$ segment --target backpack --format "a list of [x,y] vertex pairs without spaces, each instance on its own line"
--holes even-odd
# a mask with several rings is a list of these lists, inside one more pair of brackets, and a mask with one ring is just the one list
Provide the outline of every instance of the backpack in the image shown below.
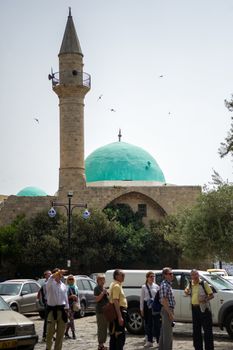
[[156,314],[160,313],[162,306],[162,304],[160,302],[160,295],[159,290],[158,290],[154,298],[152,306],[152,314],[156,315]]

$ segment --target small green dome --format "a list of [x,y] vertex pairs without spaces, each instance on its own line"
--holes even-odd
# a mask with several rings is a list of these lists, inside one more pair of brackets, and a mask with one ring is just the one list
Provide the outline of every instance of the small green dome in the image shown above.
[[146,151],[139,147],[123,142],[115,142],[99,148],[93,152],[86,158],[85,165],[86,181],[88,182],[121,180],[122,181],[149,181],[166,182],[162,171],[153,157]]
[[16,196],[47,196],[47,195],[42,189],[35,187],[26,187],[24,188],[16,194],[18,195]]

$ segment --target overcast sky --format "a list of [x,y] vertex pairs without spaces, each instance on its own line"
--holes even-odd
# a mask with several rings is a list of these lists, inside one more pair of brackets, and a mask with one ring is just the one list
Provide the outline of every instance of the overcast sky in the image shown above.
[[[57,191],[59,162],[59,115],[58,98],[52,90],[51,83],[47,78],[51,68],[58,70],[58,55],[68,15],[68,6],[72,7],[72,15],[84,56],[84,71],[91,75],[92,87],[85,100],[85,157],[99,147],[118,140],[118,129],[122,130],[122,141],[137,145],[148,151],[158,162],[168,183],[180,185],[207,185],[215,168],[225,180],[233,181],[231,158],[219,159],[218,148],[230,128],[231,113],[224,106],[224,99],[230,99],[233,89],[233,0],[227,0],[58,0],[0,0],[1,57],[0,62],[0,120],[1,124],[0,153],[0,194],[15,194],[25,186],[37,186],[52,196]],[[111,107],[117,112],[110,112]],[[97,101],[102,93],[102,99]]]

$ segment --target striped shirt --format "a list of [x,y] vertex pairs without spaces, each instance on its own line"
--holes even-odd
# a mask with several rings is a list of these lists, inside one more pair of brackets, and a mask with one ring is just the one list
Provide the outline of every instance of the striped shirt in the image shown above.
[[161,282],[160,289],[160,301],[161,303],[162,298],[166,298],[168,301],[169,307],[174,309],[175,307],[175,300],[173,292],[171,285],[171,283],[166,280],[164,280]]

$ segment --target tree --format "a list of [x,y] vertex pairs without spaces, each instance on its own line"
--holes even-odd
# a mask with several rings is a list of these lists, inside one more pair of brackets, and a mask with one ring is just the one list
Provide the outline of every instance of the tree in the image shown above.
[[144,225],[142,221],[142,215],[141,215],[137,212],[135,213],[128,204],[122,203],[118,203],[116,204],[109,204],[104,210],[109,220],[115,220],[121,223],[121,225],[125,226],[126,228],[129,224],[133,225],[133,226],[136,230],[141,228],[145,226]]
[[77,259],[76,268],[80,269],[80,265],[87,271],[92,272],[97,270],[104,271],[107,269],[119,266],[126,267],[138,261],[143,245],[143,240],[144,230],[142,229],[135,230],[132,224],[125,226],[116,220],[109,220],[106,214],[101,211],[93,210],[88,220],[84,220],[81,215],[76,215],[73,217],[72,234],[72,257]]
[[[219,149],[219,153],[221,157],[225,157],[227,154],[231,154],[232,157],[233,155],[233,117],[231,117],[232,122],[231,123],[230,130],[228,133],[226,139],[225,137],[225,142],[222,142]],[[225,104],[229,111],[232,112],[233,110],[233,96],[232,94],[232,99],[229,101],[225,100]]]
[[10,265],[12,277],[14,274],[34,277],[43,272],[43,270],[59,265],[64,265],[63,254],[62,254],[64,238],[66,234],[66,226],[63,217],[58,214],[55,218],[51,219],[48,217],[47,212],[41,212],[31,219],[27,219],[23,216],[19,217],[10,225],[0,229],[0,245],[1,257],[3,268],[7,263],[8,269]]
[[[147,252],[146,256],[149,256],[150,259],[146,258],[150,264],[153,263],[154,268],[160,268],[164,266],[173,266],[173,268],[178,267],[182,251],[176,239],[174,239],[174,233],[176,229],[177,223],[177,216],[168,215],[162,220],[158,222],[154,221],[151,221],[150,226],[150,235],[148,236],[148,240],[146,244],[146,248]],[[152,254],[149,252],[153,252]],[[150,248],[153,247],[153,249]]]
[[205,259],[208,258],[214,261],[219,260],[232,261],[233,257],[233,186],[227,185],[226,184],[215,189],[209,190],[202,193],[196,205],[191,209],[187,210],[181,215],[179,217],[174,236],[179,242],[179,244],[183,251],[183,255],[193,258]]

